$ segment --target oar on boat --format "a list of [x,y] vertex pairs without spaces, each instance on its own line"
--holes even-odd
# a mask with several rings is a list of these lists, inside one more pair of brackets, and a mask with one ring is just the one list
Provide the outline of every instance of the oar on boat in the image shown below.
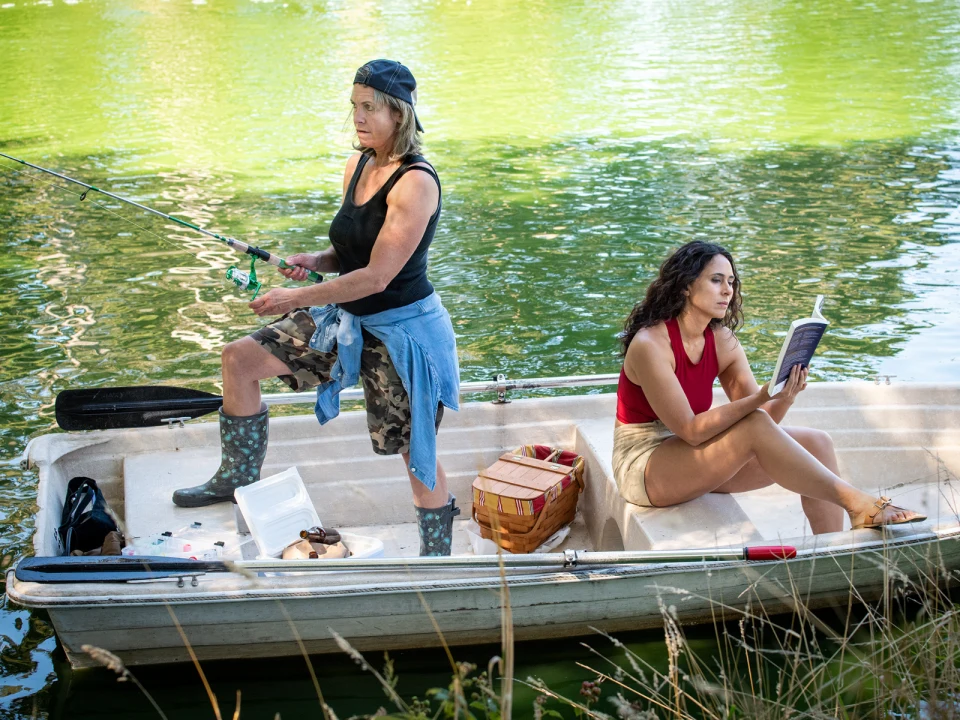
[[[174,419],[193,419],[217,410],[222,402],[222,398],[206,392],[185,388],[162,386],[124,387],[65,390],[59,393],[56,400],[56,417],[58,425],[66,431],[157,426]],[[610,375],[556,377],[510,380],[499,374],[494,381],[480,381],[460,383],[460,393],[497,393],[499,403],[505,401],[507,391],[611,385],[618,381],[619,375]],[[315,403],[316,393],[308,391],[297,393],[281,393],[262,395],[262,399],[267,405]],[[347,388],[340,393],[341,401],[363,399],[363,391],[359,388]]]
[[579,567],[590,567],[683,562],[764,561],[795,558],[798,552],[791,546],[756,546],[730,549],[696,549],[665,551],[593,552],[568,550],[563,553],[440,557],[340,559],[324,560],[266,560],[227,562],[184,559],[161,556],[105,557],[36,557],[22,559],[16,566],[16,579],[27,582],[64,583],[120,582],[195,576],[215,572],[348,572],[379,570],[400,570],[413,567],[420,568],[497,569],[501,563],[509,568],[573,569]]
[[70,431],[77,430],[148,427],[161,425],[167,420],[175,418],[193,419],[218,410],[222,404],[222,397],[199,390],[168,386],[133,386],[68,390],[62,391],[56,396],[55,413],[57,423],[62,429]]

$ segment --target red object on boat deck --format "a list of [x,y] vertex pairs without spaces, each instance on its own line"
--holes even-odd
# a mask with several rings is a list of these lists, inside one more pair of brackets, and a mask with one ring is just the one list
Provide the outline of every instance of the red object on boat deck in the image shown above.
[[744,548],[744,558],[748,560],[764,560],[787,559],[796,557],[797,553],[796,548],[791,546],[754,546]]

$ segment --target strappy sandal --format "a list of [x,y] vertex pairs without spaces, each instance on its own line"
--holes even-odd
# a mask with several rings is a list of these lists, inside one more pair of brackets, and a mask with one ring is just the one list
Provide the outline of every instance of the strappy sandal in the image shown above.
[[[852,529],[878,529],[890,525],[897,525],[923,521],[927,519],[927,516],[893,505],[890,497],[882,496],[873,504],[876,509],[873,513],[865,513],[865,522],[852,525]],[[886,522],[872,522],[887,507],[907,513],[906,519],[891,520]]]

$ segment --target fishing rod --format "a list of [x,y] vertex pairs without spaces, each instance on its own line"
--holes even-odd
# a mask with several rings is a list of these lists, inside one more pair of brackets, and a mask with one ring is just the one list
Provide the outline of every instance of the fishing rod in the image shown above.
[[[287,264],[285,260],[262,249],[227,236],[221,235],[176,217],[54,171],[0,152],[0,157],[13,161],[85,188],[85,191],[79,196],[81,201],[85,200],[88,193],[94,191],[116,200],[171,221],[222,242],[234,249],[252,256],[249,271],[241,270],[234,265],[227,270],[226,277],[242,290],[253,290],[253,300],[257,297],[262,287],[256,275],[256,261],[259,260],[283,269],[298,267]],[[323,276],[316,272],[307,270],[308,278],[315,282],[322,282]]]

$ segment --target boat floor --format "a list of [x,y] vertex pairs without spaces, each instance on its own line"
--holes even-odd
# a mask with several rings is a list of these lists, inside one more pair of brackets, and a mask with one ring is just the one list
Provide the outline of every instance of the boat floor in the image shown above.
[[[222,503],[200,508],[181,508],[171,502],[173,490],[206,482],[215,468],[208,469],[212,456],[208,451],[193,450],[173,453],[152,453],[130,456],[124,460],[124,499],[125,533],[132,543],[166,531],[176,534],[196,522],[201,522],[204,535],[224,542],[224,559],[255,559],[259,554],[251,535],[238,533],[238,511],[235,503]],[[376,538],[384,544],[384,557],[419,557],[419,532],[416,522],[370,525],[342,525],[334,518],[324,517],[322,503],[314,497],[314,504],[323,523],[340,531]],[[474,555],[467,527],[471,522],[469,497],[466,502],[460,501],[462,518],[454,521],[452,555]],[[551,551],[560,552],[568,548],[581,549],[591,546],[588,530],[579,512],[570,528],[570,534]]]

